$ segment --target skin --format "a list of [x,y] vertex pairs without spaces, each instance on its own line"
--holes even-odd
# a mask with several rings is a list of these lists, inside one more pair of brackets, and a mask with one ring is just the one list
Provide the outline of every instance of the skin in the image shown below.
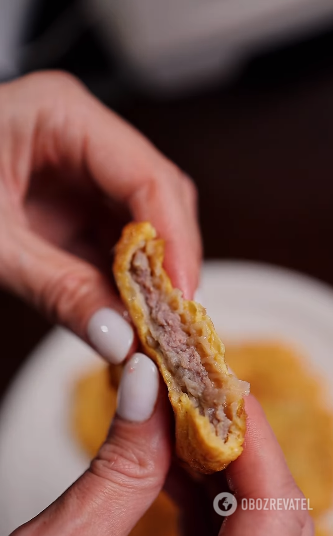
[[[191,181],[138,132],[99,102],[75,79],[64,73],[47,72],[33,74],[0,87],[0,284],[28,301],[54,321],[66,326],[86,341],[86,326],[92,314],[101,307],[111,307],[121,312],[123,308],[110,282],[110,246],[118,237],[122,226],[130,219],[151,221],[166,243],[166,268],[175,286],[182,289],[186,298],[191,298],[197,286],[201,256],[201,241],[197,222],[196,191]],[[90,535],[126,535],[149,507],[164,485],[182,507],[184,534],[218,533],[229,536],[264,535],[309,536],[313,534],[312,523],[307,511],[267,512],[237,510],[223,525],[212,509],[212,499],[228,485],[239,497],[302,497],[288,470],[281,451],[258,403],[251,397],[247,398],[248,426],[244,454],[222,474],[194,479],[172,459],[172,418],[164,384],[161,386],[158,400],[151,419],[141,424],[123,421],[117,415],[112,424],[108,438],[88,470],[56,501],[38,516],[14,532],[15,536]]]

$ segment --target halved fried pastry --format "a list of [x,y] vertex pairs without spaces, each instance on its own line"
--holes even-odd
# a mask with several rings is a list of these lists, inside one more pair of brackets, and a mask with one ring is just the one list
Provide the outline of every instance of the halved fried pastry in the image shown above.
[[164,244],[162,240],[156,238],[156,231],[149,222],[127,224],[117,245],[114,267],[114,274],[122,299],[126,306],[137,330],[143,349],[157,364],[168,388],[169,396],[175,415],[176,431],[176,449],[178,456],[194,469],[207,474],[222,470],[241,454],[246,425],[243,395],[247,394],[250,385],[239,380],[229,372],[224,359],[224,346],[204,308],[196,302],[183,300],[180,290],[173,288],[169,278],[163,268]]

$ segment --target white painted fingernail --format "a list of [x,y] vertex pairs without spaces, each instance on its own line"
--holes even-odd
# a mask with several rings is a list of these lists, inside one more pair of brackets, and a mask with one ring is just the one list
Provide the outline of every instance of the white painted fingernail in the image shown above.
[[139,353],[135,353],[125,366],[123,374],[118,391],[118,401],[117,412],[120,417],[128,421],[141,422],[148,420],[153,413],[158,393],[159,383],[159,377],[157,368],[153,361],[143,354]]
[[119,314],[115,311],[109,308],[103,308],[94,313],[88,324],[87,331],[88,336],[91,343],[100,354],[113,364],[119,364],[125,359],[133,342],[134,338],[133,330],[129,323]]

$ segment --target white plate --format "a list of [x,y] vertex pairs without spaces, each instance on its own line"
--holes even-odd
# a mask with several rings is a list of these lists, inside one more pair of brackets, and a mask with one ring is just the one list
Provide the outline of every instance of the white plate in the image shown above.
[[[7,536],[9,532],[41,511],[70,485],[85,469],[89,462],[72,438],[69,426],[68,412],[73,384],[82,371],[100,362],[92,350],[75,337],[62,329],[57,328],[36,348],[14,382],[2,408],[0,423],[0,536]],[[297,345],[310,359],[332,385],[332,399],[328,402],[333,406],[333,292],[329,287],[304,276],[280,269],[248,263],[222,262],[205,263],[202,278],[202,289],[203,301],[219,332],[227,340],[278,338]]]

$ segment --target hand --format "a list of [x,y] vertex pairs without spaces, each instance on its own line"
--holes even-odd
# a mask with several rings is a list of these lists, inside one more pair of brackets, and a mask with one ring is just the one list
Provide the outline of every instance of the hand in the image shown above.
[[[105,234],[108,249],[124,222],[123,214],[126,209],[134,219],[151,221],[166,241],[166,265],[175,286],[182,289],[186,297],[191,297],[197,285],[201,250],[196,218],[195,193],[192,183],[137,132],[93,98],[77,81],[60,72],[31,75],[0,87],[0,284],[15,292],[95,346],[111,362],[121,362],[134,347],[132,330],[120,314],[123,310],[109,281],[104,252]],[[137,353],[127,363],[120,387],[117,415],[112,424],[108,438],[88,470],[53,504],[33,520],[15,531],[16,536],[87,535],[127,535],[159,493],[168,472],[171,456],[170,409],[164,385],[160,386],[156,366],[145,356]],[[248,398],[249,425],[244,453],[226,472],[230,486],[239,497],[301,497],[274,437],[257,403]],[[278,534],[307,536],[312,534],[312,524],[307,512],[251,512],[239,510],[223,525],[221,533],[231,536]],[[179,494],[182,485],[190,480],[191,486],[186,488],[186,498],[193,498],[191,514],[193,520],[193,505],[211,504],[209,497],[222,491],[223,473],[194,482],[187,473],[172,470],[168,484],[174,494],[172,479],[176,478],[180,504],[184,495]],[[209,511],[196,527],[216,527],[216,519]],[[101,324],[108,326],[108,334],[102,334]],[[190,525],[185,515],[185,531]],[[183,501],[185,514],[188,507]]]
[[[288,468],[281,449],[277,441],[261,407],[254,397],[250,396],[246,402],[246,409],[249,415],[244,454],[230,466],[226,473],[230,489],[236,494],[239,506],[235,514],[229,518],[221,532],[224,536],[263,536],[267,535],[274,536],[314,536],[313,522],[307,510],[301,509],[300,500],[305,498],[297,486]],[[300,510],[242,510],[240,506],[242,498],[298,499]]]
[[[288,468],[280,447],[258,401],[251,395],[244,400],[248,417],[246,437],[243,454],[224,471],[211,476],[192,479],[186,471],[173,466],[168,476],[166,486],[170,494],[183,509],[183,536],[194,536],[206,534],[225,536],[314,536],[313,523],[308,511],[301,508],[301,501],[304,497],[294,480]],[[270,510],[242,509],[242,499],[297,499],[299,510]],[[225,491],[234,492],[238,505],[236,511],[229,517],[224,518],[216,514],[213,508],[214,497]]]
[[[77,536],[127,535],[146,511],[161,490],[169,468],[171,451],[170,442],[170,407],[164,386],[160,386],[159,394],[153,415],[148,416],[155,403],[158,389],[158,375],[155,365],[145,356],[140,356],[141,364],[133,366],[133,357],[127,364],[121,382],[117,416],[113,422],[108,439],[86,473],[54,503],[34,519],[14,532],[11,536]],[[207,477],[199,475],[193,477],[175,461],[166,480],[166,488],[182,510],[182,535],[189,536],[215,535],[230,536],[314,536],[313,523],[307,510],[241,510],[241,499],[302,499],[303,495],[296,485],[288,469],[281,450],[258,402],[250,395],[245,402],[248,416],[245,446],[243,454],[223,472]],[[213,511],[214,497],[225,490],[234,491],[238,501],[238,509],[221,524],[223,519]],[[146,422],[133,422],[133,417],[138,420],[137,405],[142,405],[145,400]],[[148,400],[144,395],[148,382],[154,385],[156,396]],[[133,382],[138,388],[132,390]]]
[[[175,286],[183,290],[185,297],[191,297],[198,283],[201,248],[196,212],[196,195],[194,185],[178,168],[155,149],[144,137],[93,97],[77,80],[64,73],[50,72],[30,75],[0,87],[0,284],[32,303],[52,320],[65,326],[96,347],[98,351],[112,362],[121,362],[133,345],[133,331],[118,312],[122,313],[123,309],[110,282],[111,264],[109,252],[127,219],[150,220],[166,243],[166,266]],[[101,331],[101,325],[107,325],[108,331]]]
[[[0,284],[30,302],[52,320],[65,326],[95,347],[111,363],[119,363],[135,350],[134,332],[123,316],[123,308],[111,284],[109,252],[127,219],[150,220],[166,243],[165,265],[175,286],[181,288],[186,298],[191,298],[198,283],[201,249],[196,210],[196,193],[192,182],[172,163],[161,154],[138,132],[99,102],[75,79],[64,73],[49,72],[30,75],[0,87]],[[142,354],[130,361],[134,374],[124,375],[117,416],[112,425],[109,439],[85,475],[61,498],[27,528],[20,528],[42,534],[94,534],[127,533],[154,499],[163,483],[170,461],[168,411],[163,411],[163,402],[158,402],[152,417],[158,392],[158,376],[156,366]],[[141,387],[129,396],[133,379]]]

